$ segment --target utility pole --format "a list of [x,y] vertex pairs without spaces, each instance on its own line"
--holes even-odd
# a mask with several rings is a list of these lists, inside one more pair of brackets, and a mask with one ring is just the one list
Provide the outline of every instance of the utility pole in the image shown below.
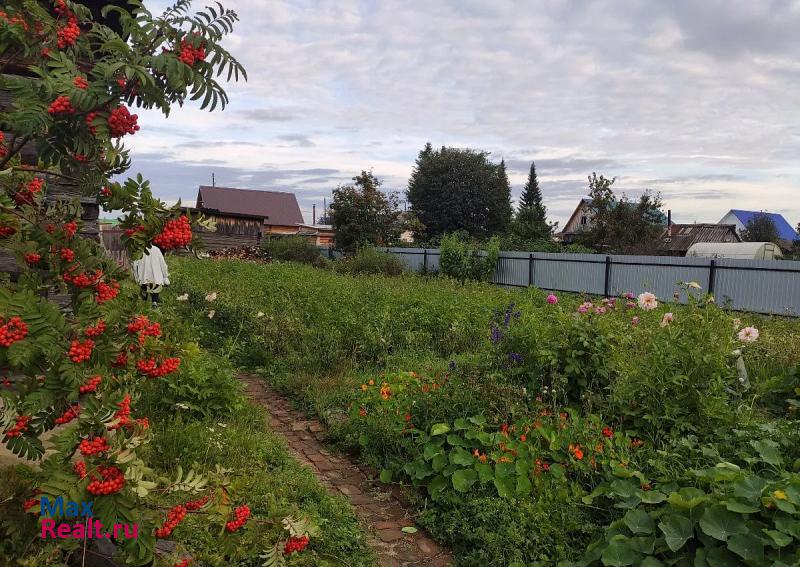
[[215,187],[215,175],[212,171],[212,187]]
[[316,225],[316,204],[313,204],[312,207],[312,225]]

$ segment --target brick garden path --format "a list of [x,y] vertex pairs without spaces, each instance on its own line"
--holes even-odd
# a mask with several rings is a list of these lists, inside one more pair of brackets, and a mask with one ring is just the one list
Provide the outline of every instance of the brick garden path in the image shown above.
[[437,544],[420,528],[415,534],[404,533],[401,528],[415,524],[398,488],[391,490],[377,480],[375,472],[363,465],[358,465],[346,458],[333,455],[325,449],[326,427],[317,420],[309,420],[302,412],[292,409],[290,403],[268,387],[262,379],[248,374],[240,374],[239,378],[245,385],[248,396],[269,411],[271,428],[285,438],[291,451],[299,461],[309,466],[321,483],[330,493],[343,495],[348,498],[366,531],[368,544],[375,552],[381,565],[389,567],[410,566],[443,567],[453,563],[449,552]]

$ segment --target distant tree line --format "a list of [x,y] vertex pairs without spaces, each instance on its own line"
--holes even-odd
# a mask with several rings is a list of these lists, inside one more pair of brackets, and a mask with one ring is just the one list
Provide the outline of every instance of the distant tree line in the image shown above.
[[660,197],[648,191],[637,201],[615,195],[612,190],[615,179],[591,174],[588,187],[593,217],[592,228],[581,235],[579,243],[566,247],[553,240],[558,224],[549,221],[538,179],[535,163],[531,163],[527,180],[515,211],[511,202],[511,189],[504,160],[494,163],[486,151],[442,146],[437,150],[428,142],[418,155],[405,194],[410,210],[400,212],[398,194],[380,191],[381,181],[371,172],[362,171],[350,184],[337,186],[327,215],[336,232],[335,246],[350,253],[363,245],[391,246],[399,244],[402,232],[411,231],[417,244],[436,246],[449,234],[476,246],[495,237],[504,250],[608,252],[632,252],[651,244],[664,228],[665,218]]

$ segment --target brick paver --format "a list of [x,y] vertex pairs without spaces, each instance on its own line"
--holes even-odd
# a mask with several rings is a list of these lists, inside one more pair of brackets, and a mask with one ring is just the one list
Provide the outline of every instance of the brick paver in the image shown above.
[[410,511],[397,497],[402,497],[400,492],[380,483],[374,472],[365,466],[352,462],[348,459],[332,455],[323,444],[327,436],[324,425],[291,408],[290,403],[274,391],[260,378],[249,374],[240,374],[239,378],[244,384],[249,397],[270,411],[270,427],[285,438],[290,449],[297,459],[310,468],[330,493],[342,495],[350,500],[367,534],[367,542],[376,554],[382,566],[420,566],[445,567],[453,562],[448,551],[434,541],[420,528],[413,534],[404,533],[401,528],[415,524]]

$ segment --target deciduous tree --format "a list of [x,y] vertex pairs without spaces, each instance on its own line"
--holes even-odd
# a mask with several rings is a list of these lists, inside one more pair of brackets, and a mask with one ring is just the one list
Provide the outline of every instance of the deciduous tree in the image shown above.
[[385,246],[397,243],[402,229],[399,218],[398,201],[396,194],[385,194],[379,190],[382,182],[371,172],[364,171],[354,178],[352,184],[340,186],[333,191],[333,200],[330,207],[330,216],[335,232],[335,247],[348,252],[354,251],[358,246],[371,244]]
[[749,220],[744,229],[740,231],[740,235],[743,241],[752,242],[770,242],[780,244],[780,238],[778,230],[774,222],[770,216],[762,213],[757,213]]
[[489,161],[487,152],[456,148],[444,147],[434,151],[429,143],[425,147],[419,154],[407,190],[407,196],[413,211],[425,228],[424,238],[437,238],[446,233],[462,231],[474,237],[482,238],[501,233],[507,229],[511,221],[512,211],[510,200],[510,188],[504,163],[496,164]]

